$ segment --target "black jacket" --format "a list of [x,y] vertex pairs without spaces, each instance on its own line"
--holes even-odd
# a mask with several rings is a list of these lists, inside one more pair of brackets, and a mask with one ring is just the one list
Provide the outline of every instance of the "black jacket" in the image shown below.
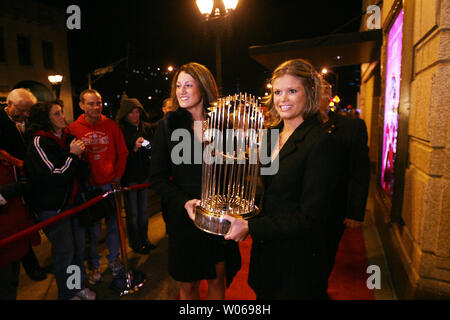
[[142,137],[152,143],[155,128],[152,124],[140,121],[139,127],[134,125],[125,120],[121,120],[119,123],[121,129],[124,135],[125,140],[129,153],[126,168],[123,176],[122,177],[122,183],[126,184],[131,182],[138,183],[148,179],[150,172],[150,160],[151,150],[143,147],[139,148],[137,152],[133,151],[137,138]]
[[8,152],[12,156],[23,161],[26,148],[26,140],[24,135],[20,134],[14,122],[10,119],[6,113],[3,107],[0,111],[0,148]]
[[[28,180],[27,189],[25,197],[27,202],[34,211],[39,212],[46,210],[62,210],[66,208],[69,203],[73,190],[76,178],[87,177],[88,173],[88,169],[86,163],[62,148],[55,140],[46,136],[37,135],[30,142],[25,155],[24,166],[24,170]],[[66,140],[67,146],[74,137],[67,135]]]
[[343,209],[343,202],[339,194],[343,179],[341,167],[341,151],[333,136],[323,129],[317,117],[313,116],[305,120],[291,135],[279,153],[279,171],[273,176],[263,176],[264,190],[263,202],[260,215],[248,221],[250,234],[253,240],[249,276],[249,283],[259,297],[274,299],[307,299],[323,297],[327,288],[329,248],[336,240],[335,234],[342,226],[341,213]]
[[329,112],[329,120],[325,125],[328,132],[334,135],[345,151],[343,154],[343,159],[345,174],[345,186],[341,192],[342,196],[346,198],[345,218],[348,218],[360,221],[364,221],[365,211],[367,201],[370,179],[370,162],[368,154],[368,138],[367,129],[364,121],[360,119],[356,119],[339,115],[333,112]]

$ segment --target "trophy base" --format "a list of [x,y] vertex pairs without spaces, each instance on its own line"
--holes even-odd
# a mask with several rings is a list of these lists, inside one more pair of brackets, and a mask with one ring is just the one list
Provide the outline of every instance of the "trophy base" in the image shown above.
[[[196,227],[205,232],[217,235],[224,235],[228,233],[230,226],[230,222],[225,219],[223,215],[218,215],[210,212],[199,206],[196,209],[196,213],[194,223]],[[259,213],[259,209],[255,206],[255,210],[243,216],[233,216],[236,218],[244,219],[248,219],[255,216]]]

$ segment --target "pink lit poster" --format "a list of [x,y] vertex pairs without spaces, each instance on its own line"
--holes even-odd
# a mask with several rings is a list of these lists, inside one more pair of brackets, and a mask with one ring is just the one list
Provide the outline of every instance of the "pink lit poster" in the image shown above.
[[382,166],[381,171],[381,183],[382,187],[391,198],[393,194],[394,178],[394,165],[396,157],[397,147],[398,119],[401,73],[402,44],[403,28],[403,9],[398,16],[391,29],[388,36],[387,53],[386,79],[385,96],[385,110],[384,117],[383,140]]

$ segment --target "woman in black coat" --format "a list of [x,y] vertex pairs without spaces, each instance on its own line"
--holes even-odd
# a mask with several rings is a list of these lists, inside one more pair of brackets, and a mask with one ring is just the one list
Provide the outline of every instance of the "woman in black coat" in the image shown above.
[[204,232],[197,228],[186,213],[185,205],[188,200],[200,197],[201,191],[202,163],[202,137],[202,124],[206,119],[207,108],[218,99],[217,87],[211,72],[205,67],[197,63],[189,63],[179,68],[172,79],[171,99],[176,110],[167,114],[157,127],[153,142],[150,181],[153,187],[161,196],[165,207],[164,216],[169,243],[169,274],[176,280],[181,282],[180,289],[180,299],[199,299],[199,281],[206,278],[208,282],[208,299],[224,299],[225,285],[229,285],[233,277],[240,268],[240,257],[238,245],[233,241],[226,241],[221,237]]
[[272,149],[272,165],[278,161],[279,169],[274,175],[263,176],[264,188],[263,204],[259,215],[249,221],[227,217],[231,224],[231,229],[224,239],[243,241],[249,233],[253,239],[249,276],[248,282],[255,292],[258,299],[327,299],[328,266],[336,240],[335,234],[342,228],[342,214],[343,202],[338,192],[342,186],[341,153],[335,138],[322,127],[324,116],[319,110],[324,99],[323,80],[308,62],[297,58],[281,64],[274,72],[271,80],[272,91],[268,99],[268,110],[270,125],[276,130],[270,130],[270,134],[279,134],[278,144]]

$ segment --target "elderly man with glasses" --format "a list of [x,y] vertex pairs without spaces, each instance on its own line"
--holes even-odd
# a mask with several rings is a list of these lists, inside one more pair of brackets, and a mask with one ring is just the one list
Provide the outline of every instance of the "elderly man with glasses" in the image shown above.
[[[6,184],[15,183],[20,179],[26,147],[25,128],[26,121],[29,116],[32,106],[37,103],[37,99],[29,90],[22,88],[11,90],[7,97],[7,107],[0,109],[0,154],[1,166],[0,185],[5,196]],[[29,277],[34,280],[44,280],[47,276],[40,266],[31,246],[39,244],[39,238],[37,234],[34,236],[17,242],[10,246],[0,248],[0,299],[14,299],[16,295],[21,261]],[[33,220],[31,214],[20,198],[20,191],[7,201],[3,199],[0,215],[0,238],[4,238],[33,224]]]

